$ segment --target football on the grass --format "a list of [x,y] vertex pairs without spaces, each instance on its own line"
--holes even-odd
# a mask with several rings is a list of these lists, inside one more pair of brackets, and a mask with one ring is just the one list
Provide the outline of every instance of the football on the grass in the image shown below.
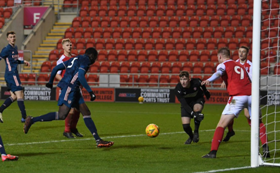
[[158,126],[155,124],[149,124],[146,128],[146,135],[149,137],[157,137],[158,136],[160,131]]
[[141,95],[138,99],[139,103],[143,103],[144,99]]

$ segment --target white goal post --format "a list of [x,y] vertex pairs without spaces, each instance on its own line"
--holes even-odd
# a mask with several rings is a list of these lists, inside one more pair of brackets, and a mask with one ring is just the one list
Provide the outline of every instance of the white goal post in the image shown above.
[[[280,86],[280,76],[277,68],[273,68],[279,66],[280,36],[279,38],[280,26],[280,11],[279,4],[276,8],[271,4],[280,2],[276,0],[254,0],[253,7],[253,21],[252,54],[253,71],[252,76],[252,89],[251,122],[251,167],[258,167],[262,165],[267,166],[280,166],[280,121],[280,108],[279,104],[280,96],[280,89],[277,88]],[[270,158],[263,158],[260,153],[259,134],[259,115],[261,109],[265,110],[266,114],[263,114],[263,123],[265,124],[267,131],[268,145],[270,148]],[[265,90],[267,93],[263,98],[267,99],[266,105],[260,107],[260,94],[261,90]],[[267,69],[267,74],[261,76],[260,73],[263,69],[262,68]],[[270,24],[266,27],[262,27],[261,24],[265,22],[261,20],[266,20],[266,22]],[[261,37],[261,33],[265,31],[269,33],[266,37]],[[273,10],[278,11],[277,17],[273,16],[271,12]],[[262,11],[267,10],[267,15],[262,17]],[[261,62],[265,62],[267,63],[266,67],[261,67]],[[268,101],[271,96],[275,98],[274,102]],[[277,25],[274,23],[271,25],[273,18],[277,20]],[[278,34],[271,35],[270,33],[273,29]],[[266,55],[261,57],[261,52],[269,52]],[[262,41],[268,43],[266,47],[262,45]],[[269,53],[273,51],[276,52],[272,57]],[[269,7],[268,9],[262,8],[262,4],[265,4],[266,8]],[[271,56],[275,61],[270,61]],[[277,69],[276,72],[272,70]]]

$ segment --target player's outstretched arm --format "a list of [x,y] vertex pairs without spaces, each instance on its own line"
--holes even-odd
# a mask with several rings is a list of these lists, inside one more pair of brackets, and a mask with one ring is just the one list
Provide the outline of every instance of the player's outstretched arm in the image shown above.
[[49,81],[46,85],[46,87],[51,88],[52,88],[53,82],[54,79],[58,70],[62,70],[65,69],[65,65],[62,63],[58,65],[52,70],[52,71]]
[[205,95],[207,99],[208,101],[211,95],[209,91],[207,90],[206,85],[202,85],[201,88],[202,88]]
[[96,97],[95,95],[88,84],[85,78],[85,72],[86,74],[85,70],[80,68],[78,74],[78,78],[81,84],[89,93],[91,97],[91,101],[94,101]]

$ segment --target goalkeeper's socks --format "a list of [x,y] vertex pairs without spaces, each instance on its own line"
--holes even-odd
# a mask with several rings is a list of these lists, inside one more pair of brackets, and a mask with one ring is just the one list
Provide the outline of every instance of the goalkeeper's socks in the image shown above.
[[27,118],[26,117],[26,112],[24,103],[23,99],[19,99],[17,100],[18,106],[20,109],[22,116],[23,119]]
[[222,140],[224,132],[224,128],[222,127],[217,127],[214,134],[211,147],[211,151],[214,150],[218,150],[219,145]]
[[0,108],[0,112],[2,113],[6,108],[10,106],[13,102],[14,101],[12,97],[8,97],[10,98],[7,98]]
[[0,154],[2,154],[6,155],[6,154],[3,142],[1,136],[0,137]]
[[55,117],[59,117],[55,115],[57,115],[57,112],[51,112],[49,113],[48,113],[44,115],[36,117],[33,117],[32,122],[33,123],[40,121],[42,122],[45,121],[52,121],[57,119],[59,119]]
[[261,122],[259,125],[259,133],[261,134],[259,134],[262,145],[266,144],[267,142],[267,138],[266,129],[265,125]]
[[96,126],[95,125],[90,115],[88,116],[83,116],[83,117],[85,124],[90,131],[93,136],[95,139],[96,140],[100,140],[100,138],[97,132]]
[[185,132],[189,135],[190,138],[193,139],[192,127],[191,129],[190,124],[183,124],[183,128]]
[[195,125],[195,129],[194,132],[197,133],[198,133],[200,125],[200,121],[194,120]]

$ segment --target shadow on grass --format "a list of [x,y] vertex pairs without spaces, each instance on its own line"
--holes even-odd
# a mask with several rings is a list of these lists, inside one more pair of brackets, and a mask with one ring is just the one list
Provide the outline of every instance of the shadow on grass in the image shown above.
[[23,156],[39,156],[50,155],[54,154],[57,155],[59,153],[64,153],[62,152],[43,152],[45,153],[39,152],[35,152],[37,153],[17,153],[14,155]]

